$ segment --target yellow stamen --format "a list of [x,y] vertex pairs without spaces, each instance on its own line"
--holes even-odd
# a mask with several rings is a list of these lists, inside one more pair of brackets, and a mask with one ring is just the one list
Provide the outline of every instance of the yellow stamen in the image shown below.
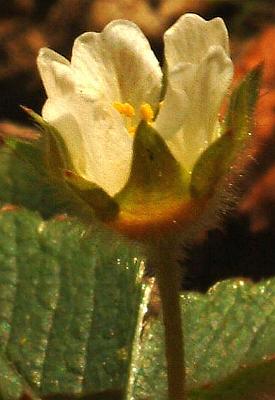
[[128,103],[114,102],[113,105],[114,107],[120,114],[125,115],[125,116],[130,118],[134,116],[135,115],[135,111],[132,105]]
[[151,123],[153,120],[154,116],[154,112],[150,104],[146,103],[145,103],[141,105],[140,110],[140,114],[142,119],[149,123]]
[[135,133],[137,128],[136,126],[130,126],[128,129],[129,134],[132,136],[134,136]]

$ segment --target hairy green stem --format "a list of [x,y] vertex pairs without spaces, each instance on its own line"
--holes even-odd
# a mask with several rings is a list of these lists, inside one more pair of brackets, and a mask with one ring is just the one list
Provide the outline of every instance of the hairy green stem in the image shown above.
[[186,400],[185,389],[185,375],[184,352],[184,340],[182,328],[182,324],[180,302],[180,288],[181,280],[180,267],[174,258],[176,254],[170,254],[174,251],[170,248],[167,252],[159,248],[158,255],[156,252],[155,263],[156,273],[162,305],[162,309],[165,332],[166,357],[167,367],[169,400]]

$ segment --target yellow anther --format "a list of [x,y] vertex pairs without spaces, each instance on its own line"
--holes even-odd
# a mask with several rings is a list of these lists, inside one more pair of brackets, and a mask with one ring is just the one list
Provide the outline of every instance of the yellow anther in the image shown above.
[[114,102],[113,105],[114,107],[120,114],[125,115],[125,116],[130,118],[134,116],[135,115],[135,111],[132,105],[128,103]]
[[152,108],[150,104],[146,103],[145,103],[141,105],[140,110],[140,114],[142,119],[149,123],[153,121],[154,115],[153,109]]
[[128,129],[128,131],[131,136],[135,136],[134,135],[136,132],[137,127],[135,126],[130,126]]

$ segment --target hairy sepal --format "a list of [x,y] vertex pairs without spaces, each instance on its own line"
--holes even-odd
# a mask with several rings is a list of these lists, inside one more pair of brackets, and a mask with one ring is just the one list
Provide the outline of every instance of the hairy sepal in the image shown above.
[[222,135],[210,146],[203,153],[195,164],[192,174],[190,188],[190,192],[193,198],[200,198],[211,197],[216,190],[221,181],[223,181],[229,173],[237,167],[240,156],[248,146],[249,141],[253,127],[253,114],[258,96],[262,70],[261,65],[250,72],[240,84],[233,92],[231,96],[228,111],[222,126]]
[[41,133],[37,140],[29,141],[24,141],[16,139],[9,139],[7,143],[16,153],[20,157],[31,164],[41,175],[44,179],[47,178],[51,184],[63,189],[63,196],[67,198],[71,197],[70,193],[72,190],[80,201],[80,205],[84,202],[86,207],[91,208],[91,215],[94,213],[100,220],[108,220],[114,218],[118,212],[118,205],[104,190],[92,182],[87,181],[76,173],[74,166],[62,137],[56,128],[47,122],[39,115],[32,110],[25,107],[22,107],[33,120]]
[[171,154],[165,142],[160,136],[157,131],[146,122],[142,121],[138,128],[134,139],[132,167],[128,181],[123,189],[114,197],[120,208],[120,212],[115,223],[118,229],[130,235],[139,237],[146,233],[159,232],[169,228],[176,229],[178,225],[182,225],[185,219],[191,217],[188,189],[189,182],[187,174]]
[[103,221],[108,221],[114,219],[117,215],[119,211],[119,207],[115,200],[110,196],[100,187],[93,183],[86,180],[80,176],[73,172],[69,170],[64,170],[64,176],[67,183],[74,192],[87,204],[92,207],[97,217]]

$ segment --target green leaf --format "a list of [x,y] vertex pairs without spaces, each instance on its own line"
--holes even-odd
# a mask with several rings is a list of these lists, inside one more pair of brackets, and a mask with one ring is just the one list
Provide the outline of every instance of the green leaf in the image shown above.
[[[251,400],[262,399],[266,396],[275,393],[275,330],[275,278],[267,281],[254,284],[240,280],[231,280],[218,283],[205,295],[194,293],[188,293],[182,296],[182,307],[185,318],[184,328],[186,340],[185,348],[186,352],[188,395],[189,400]],[[159,318],[152,316],[147,320],[141,339],[138,344],[140,350],[132,365],[138,372],[132,385],[135,400],[148,398],[152,399],[167,400],[166,391],[166,379],[163,344],[163,328]]]
[[73,220],[54,220],[45,222],[37,215],[28,211],[0,212],[0,391],[0,398],[6,400],[19,398],[29,387],[37,397],[51,394],[74,395],[90,395],[93,399],[100,392],[107,400],[108,396],[120,396],[126,384],[132,348],[132,342],[146,309],[146,301],[143,296],[147,289],[142,279],[143,266],[140,249],[107,231],[97,231],[82,225]]
[[[64,206],[56,194],[56,190],[40,172],[40,171],[27,161],[24,157],[19,155],[14,149],[3,145],[0,151],[0,200],[2,204],[9,203],[16,205],[23,206],[29,209],[38,211],[43,215],[47,217],[55,214],[64,212],[65,208]],[[34,156],[37,155],[39,159],[39,153],[28,145],[25,147],[26,151],[31,151]]]
[[23,397],[23,395],[27,395],[33,399],[37,398],[32,392],[27,383],[18,373],[12,364],[7,359],[4,354],[0,350],[0,400],[11,400]]
[[[33,162],[41,160],[40,154],[32,144],[27,143],[17,142],[14,148],[3,146],[0,150],[0,201],[2,205],[9,203],[18,206],[22,206],[28,209],[37,211],[44,217],[48,218],[57,214],[67,213],[78,216],[89,221],[93,218],[93,211],[83,202],[66,186],[58,181],[55,182],[46,175],[43,167],[35,166]],[[27,160],[32,159],[32,164]],[[17,152],[17,146],[21,148]],[[24,156],[28,153],[27,157]]]
[[231,97],[228,112],[222,128],[223,135],[210,146],[206,150],[200,157],[196,163],[193,170],[191,179],[190,190],[193,197],[202,198],[211,195],[214,191],[217,185],[225,175],[229,173],[231,169],[238,164],[239,159],[248,143],[253,127],[253,113],[258,95],[262,69],[261,67],[257,67],[256,69],[252,70],[234,91]]
[[[56,400],[62,395],[71,399],[77,395],[108,399],[122,399],[124,390],[135,399],[166,399],[166,379],[163,342],[163,328],[160,318],[152,315],[144,319],[149,293],[141,279],[140,249],[109,232],[92,230],[87,233],[87,228],[73,220],[44,222],[37,214],[22,210],[13,212],[1,212],[0,219],[0,399],[7,400],[18,399],[27,393],[30,398],[53,395]],[[190,400],[249,400],[256,400],[275,392],[274,376],[275,370],[275,279],[255,284],[238,280],[220,282],[206,294],[188,293],[182,296],[182,305],[185,318],[185,324],[188,394]]]

